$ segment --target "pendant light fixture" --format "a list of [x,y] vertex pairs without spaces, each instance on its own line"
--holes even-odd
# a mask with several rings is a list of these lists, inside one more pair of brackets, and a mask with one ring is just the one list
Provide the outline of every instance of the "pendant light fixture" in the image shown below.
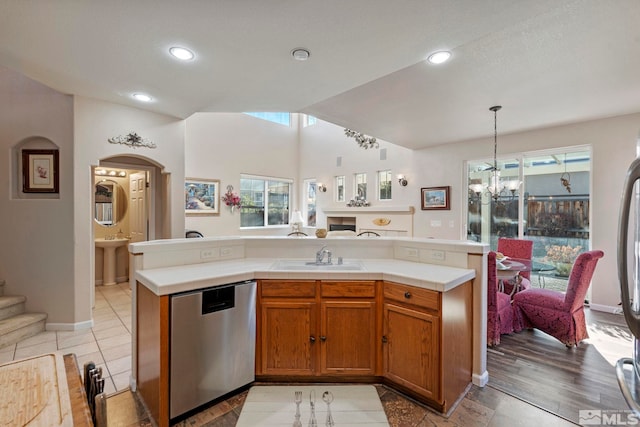
[[490,111],[494,112],[494,162],[493,166],[490,170],[492,171],[490,182],[487,188],[493,199],[497,201],[502,190],[500,180],[500,172],[497,166],[497,112],[503,107],[499,106],[494,106],[490,108]]
[[500,171],[497,164],[497,112],[503,107],[498,105],[490,107],[490,111],[494,112],[494,148],[493,165],[488,169],[484,169],[490,171],[489,182],[485,184],[476,183],[469,185],[470,193],[470,202],[482,202],[482,193],[484,189],[489,202],[498,202],[500,198],[504,195],[506,190],[509,190],[511,198],[515,198],[516,192],[520,186],[520,181],[516,180],[511,180],[507,182],[502,182],[500,178]]

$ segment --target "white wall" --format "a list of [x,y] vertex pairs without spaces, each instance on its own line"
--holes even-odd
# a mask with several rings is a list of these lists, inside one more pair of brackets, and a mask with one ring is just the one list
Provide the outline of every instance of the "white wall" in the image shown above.
[[[318,214],[317,219],[318,227],[326,228],[326,215],[322,214],[322,209],[344,208],[349,200],[354,197],[354,174],[359,173],[367,173],[367,200],[374,206],[413,206],[420,211],[420,197],[418,176],[412,162],[414,151],[380,140],[379,149],[365,149],[360,147],[353,138],[345,137],[344,128],[319,120],[317,124],[302,128],[300,134],[300,163],[301,179],[313,178],[327,186],[327,191],[317,195]],[[392,200],[377,201],[377,172],[383,170],[392,170]],[[345,175],[346,183],[346,202],[336,202],[335,176]],[[409,182],[407,187],[401,187],[396,178],[397,174],[404,174]],[[337,157],[341,157],[341,166],[337,165]]]
[[[0,279],[6,280],[5,293],[25,295],[27,299],[26,306],[28,311],[49,313],[49,322],[73,322],[74,276],[74,252],[73,123],[73,98],[55,91],[6,68],[0,67],[0,154]],[[58,147],[60,158],[60,191],[57,197],[34,195],[24,199],[20,193],[17,164],[12,148],[23,141],[34,137],[48,139]],[[16,190],[12,196],[12,187]]]
[[[240,189],[240,174],[249,174],[294,179],[295,195],[299,194],[300,183],[298,179],[299,164],[298,159],[298,136],[297,115],[293,114],[293,126],[289,127],[260,119],[241,113],[198,113],[186,119],[186,153],[185,158],[186,176],[193,178],[220,180],[220,193],[226,192],[227,185],[232,185],[237,194]],[[282,235],[290,231],[288,227],[272,230],[240,230],[240,214],[237,210],[233,212],[221,202],[219,215],[187,216],[185,220],[186,228],[199,231],[206,236],[272,234]],[[182,192],[180,200],[184,211],[184,196]],[[298,197],[294,197],[293,205],[297,207]]]
[[[91,319],[91,288],[94,278],[93,208],[91,204],[93,188],[92,166],[97,166],[100,160],[109,157],[127,155],[141,157],[164,167],[163,173],[171,175],[171,187],[168,195],[171,200],[181,200],[184,177],[184,121],[171,117],[110,103],[75,96],[74,105],[74,190],[75,208],[74,212],[75,260],[75,305],[76,319]],[[124,135],[133,132],[155,143],[158,148],[134,148],[119,144],[108,143],[108,138]],[[181,237],[184,226],[183,208],[177,203],[171,203],[169,212],[172,237]]]

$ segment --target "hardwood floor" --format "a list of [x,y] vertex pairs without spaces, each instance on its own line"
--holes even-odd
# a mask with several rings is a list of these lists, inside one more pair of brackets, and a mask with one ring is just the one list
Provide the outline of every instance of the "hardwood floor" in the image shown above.
[[490,386],[537,406],[573,422],[578,423],[579,410],[593,409],[610,410],[629,410],[619,389],[615,373],[615,362],[622,357],[630,357],[632,353],[632,337],[622,315],[618,315],[586,310],[586,314],[590,338],[582,342],[578,347],[568,348],[552,337],[537,330],[529,330],[501,336],[501,344],[488,350],[487,359]]

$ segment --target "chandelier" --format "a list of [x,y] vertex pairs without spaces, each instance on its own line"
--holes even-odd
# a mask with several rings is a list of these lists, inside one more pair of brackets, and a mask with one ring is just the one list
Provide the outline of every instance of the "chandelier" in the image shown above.
[[476,201],[481,202],[484,191],[490,203],[492,201],[497,202],[502,197],[509,195],[512,199],[515,198],[516,192],[520,186],[520,182],[517,180],[502,181],[500,175],[500,171],[497,164],[497,112],[503,107],[499,106],[494,106],[488,109],[494,113],[494,148],[493,165],[488,170],[490,173],[489,181],[487,184],[475,183],[469,185],[470,195],[470,202]]
[[353,131],[353,130],[345,128],[345,136],[354,138],[361,148],[367,149],[372,148],[378,148],[379,144],[375,137],[368,137],[361,133]]

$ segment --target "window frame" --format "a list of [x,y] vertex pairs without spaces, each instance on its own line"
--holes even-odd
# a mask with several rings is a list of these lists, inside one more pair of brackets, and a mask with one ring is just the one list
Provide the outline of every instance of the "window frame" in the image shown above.
[[[377,171],[376,176],[377,174],[377,180],[378,190],[377,192],[378,200],[384,202],[393,200],[392,199],[393,190],[392,192],[393,184],[392,172],[390,168],[385,170],[381,170]],[[382,198],[382,182],[383,184],[382,174],[387,175],[387,180],[383,181],[388,183],[388,198]]]
[[[261,229],[284,228],[289,226],[290,215],[292,211],[293,179],[276,177],[265,176],[246,174],[241,174],[240,179],[240,196],[242,201],[242,205],[240,209],[240,229]],[[243,180],[263,181],[263,192],[252,195],[262,194],[263,221],[263,225],[254,225],[242,226],[242,220],[243,210],[245,207],[245,198],[243,196]],[[288,185],[288,192],[286,197],[287,201],[287,206],[281,208],[287,212],[283,217],[284,222],[280,224],[269,224],[269,184],[274,182]],[[257,200],[253,196],[252,201]]]

